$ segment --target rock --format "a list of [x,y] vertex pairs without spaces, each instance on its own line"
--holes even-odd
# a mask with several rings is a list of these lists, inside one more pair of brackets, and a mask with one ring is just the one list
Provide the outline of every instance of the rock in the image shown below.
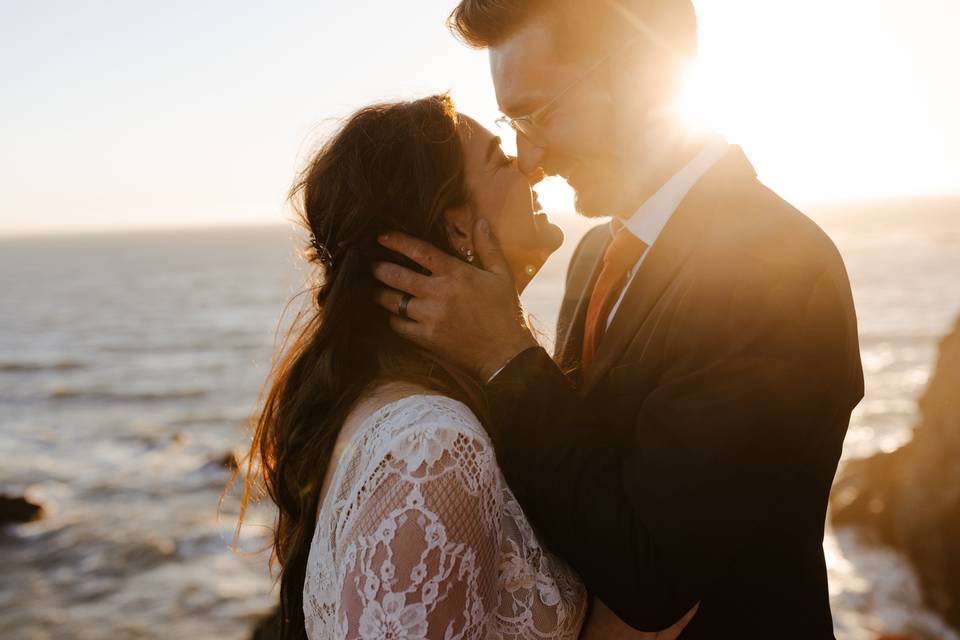
[[912,441],[896,451],[849,463],[838,480],[831,502],[831,519],[836,526],[852,525],[863,527],[875,533],[880,540],[905,552],[917,570],[927,603],[956,628],[960,628],[960,321],[951,333],[942,341],[936,369],[919,404],[921,419],[915,428]]
[[280,610],[278,606],[271,612],[263,618],[258,621],[249,640],[280,640],[281,636],[280,631]]
[[239,469],[241,462],[241,458],[236,452],[231,450],[221,455],[212,457],[199,468],[204,472],[221,472],[223,468],[232,472]]
[[240,468],[240,457],[236,452],[231,450],[226,453],[220,458],[218,459],[219,465],[226,468],[232,472]]
[[24,497],[0,494],[0,526],[16,523],[25,523],[38,519],[42,516],[43,510],[42,506],[34,503]]

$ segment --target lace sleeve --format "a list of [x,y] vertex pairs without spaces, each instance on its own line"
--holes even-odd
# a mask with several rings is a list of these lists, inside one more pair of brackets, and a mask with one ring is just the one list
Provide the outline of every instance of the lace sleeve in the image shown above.
[[491,614],[497,607],[497,579],[501,505],[499,482],[492,450],[484,438],[448,421],[431,422],[420,415],[418,422],[390,431],[354,501],[348,531],[342,531],[343,547],[338,621],[346,639],[400,638],[438,640],[485,638]]

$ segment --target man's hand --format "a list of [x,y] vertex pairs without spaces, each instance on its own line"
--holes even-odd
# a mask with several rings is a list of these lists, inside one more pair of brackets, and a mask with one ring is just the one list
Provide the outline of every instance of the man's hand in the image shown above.
[[676,640],[696,614],[700,605],[699,601],[683,617],[669,628],[658,632],[644,632],[636,630],[628,626],[599,599],[595,597],[592,610],[582,629],[579,640]]
[[[483,268],[474,267],[440,250],[428,243],[398,232],[386,234],[379,239],[382,245],[406,256],[433,274],[427,277],[394,263],[376,263],[373,276],[389,287],[377,291],[376,302],[392,313],[391,325],[398,334],[471,371],[484,382],[519,353],[537,344],[526,325],[512,274],[486,221],[479,220],[476,227],[475,246]],[[414,296],[407,305],[406,318],[399,317],[399,311],[404,293]]]

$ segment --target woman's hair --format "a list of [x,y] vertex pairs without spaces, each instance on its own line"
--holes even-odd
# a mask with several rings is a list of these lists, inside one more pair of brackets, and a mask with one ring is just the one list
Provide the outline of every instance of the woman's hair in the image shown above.
[[462,401],[484,419],[481,386],[463,371],[398,337],[389,327],[389,314],[375,304],[372,268],[375,261],[396,259],[377,243],[377,234],[396,229],[426,240],[452,253],[443,220],[443,210],[467,204],[463,151],[457,131],[457,116],[451,99],[445,95],[407,102],[370,106],[353,115],[311,160],[291,191],[302,224],[313,237],[305,254],[322,275],[308,309],[297,317],[275,361],[261,408],[254,417],[255,429],[246,464],[238,532],[254,488],[261,482],[278,509],[271,560],[280,566],[280,592],[283,638],[306,638],[302,602],[307,560],[316,522],[319,495],[340,428],[360,395],[384,381],[408,381]]

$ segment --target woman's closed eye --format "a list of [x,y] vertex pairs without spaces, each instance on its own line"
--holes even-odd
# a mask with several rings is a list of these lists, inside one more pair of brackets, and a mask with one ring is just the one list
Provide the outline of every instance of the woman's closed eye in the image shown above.
[[486,154],[488,166],[496,170],[503,168],[512,166],[516,159],[504,153],[501,147],[501,138],[495,137],[490,140]]
[[505,154],[499,147],[493,155],[491,161],[495,169],[509,168],[514,166],[516,161],[516,157]]

